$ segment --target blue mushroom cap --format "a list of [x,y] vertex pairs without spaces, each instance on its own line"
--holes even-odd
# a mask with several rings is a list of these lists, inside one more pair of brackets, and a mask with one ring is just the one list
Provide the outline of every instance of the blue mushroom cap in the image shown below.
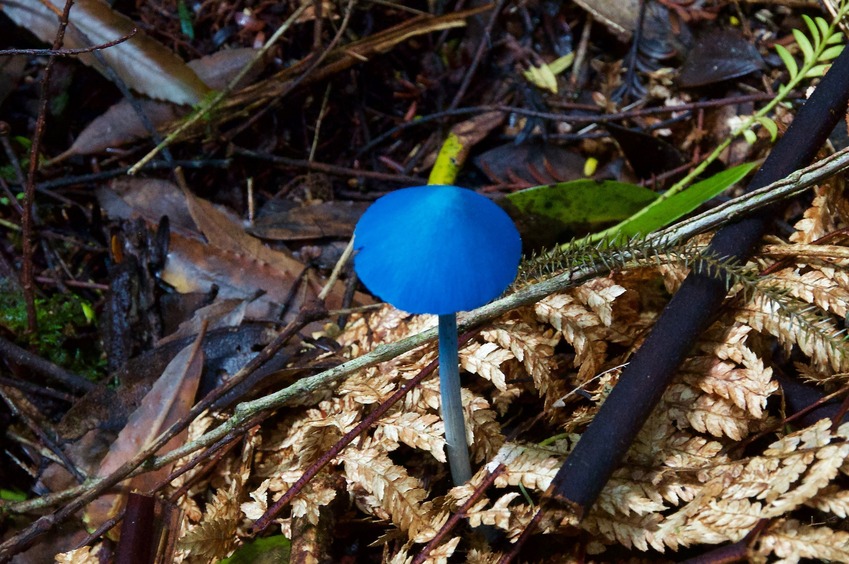
[[361,217],[355,229],[355,270],[363,282],[374,294],[398,308],[413,313],[446,314],[474,309],[498,297],[515,278],[521,255],[521,239],[510,217],[498,205],[473,191],[452,186],[429,185],[398,190],[376,200]]

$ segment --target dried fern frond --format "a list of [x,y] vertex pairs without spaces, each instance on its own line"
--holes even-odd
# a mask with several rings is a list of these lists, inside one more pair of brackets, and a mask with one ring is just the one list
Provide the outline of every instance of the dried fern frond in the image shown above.
[[712,544],[740,540],[760,519],[783,516],[815,497],[837,474],[849,454],[849,444],[846,440],[849,424],[832,433],[830,420],[822,420],[813,426],[789,435],[775,442],[762,455],[721,466],[724,471],[707,481],[694,500],[666,518],[655,535],[671,548],[698,543]]
[[746,307],[737,311],[736,320],[747,325],[760,332],[772,335],[787,348],[796,345],[806,355],[811,358],[813,365],[824,374],[824,379],[833,372],[845,372],[849,367],[849,343],[846,338],[845,329],[837,325],[836,320],[819,314],[813,307],[803,311],[797,307],[789,308],[783,306],[781,302],[764,295],[759,295],[749,302]]
[[427,494],[420,480],[410,475],[405,467],[396,465],[382,449],[373,445],[373,441],[368,441],[362,446],[357,448],[349,447],[340,456],[349,489],[358,505],[362,510],[380,520],[390,521],[407,534],[413,542],[421,543],[431,539],[448,517],[448,513],[436,510],[430,502],[424,502]]
[[699,349],[707,354],[689,357],[681,368],[684,381],[692,386],[730,401],[737,407],[750,413],[752,417],[759,419],[763,417],[768,397],[777,391],[778,385],[772,378],[772,370],[764,365],[764,361],[744,343],[751,330],[749,326],[734,324],[717,337],[715,342],[708,336],[699,342]]
[[849,533],[842,531],[838,531],[822,525],[807,525],[793,519],[782,519],[773,523],[758,539],[755,555],[763,558],[774,556],[780,558],[783,563],[795,563],[803,558],[818,561],[849,562]]
[[240,478],[232,482],[228,488],[222,488],[217,490],[211,502],[207,506],[202,519],[198,524],[188,529],[179,540],[178,545],[188,561],[205,561],[221,559],[226,556],[235,548],[238,539],[236,533],[241,520],[241,509],[239,503],[243,489]]
[[505,531],[509,539],[515,539],[522,533],[529,524],[537,509],[525,503],[513,503],[522,495],[517,492],[511,492],[502,496],[490,504],[489,499],[482,499],[471,507],[467,513],[470,525],[476,527],[483,525],[489,525]]
[[[436,413],[397,412],[386,416],[379,421],[374,433],[374,438],[386,446],[386,441],[397,443],[400,442],[421,450],[429,452],[439,462],[446,463],[444,428],[440,418]],[[394,450],[392,447],[386,450]]]
[[97,544],[84,546],[64,553],[57,554],[54,559],[55,564],[101,564],[101,557],[100,553],[103,548],[102,542]]
[[831,485],[823,488],[813,497],[805,502],[806,506],[816,509],[824,513],[830,513],[843,519],[849,517],[849,491],[837,485]]
[[579,302],[571,294],[557,294],[544,299],[535,305],[535,312],[540,320],[553,326],[575,350],[574,366],[578,369],[578,382],[585,382],[596,375],[607,360],[607,342],[601,330],[602,322],[598,315]]
[[668,410],[668,416],[680,426],[685,427],[689,426],[701,433],[707,433],[715,437],[728,437],[734,440],[741,440],[749,434],[752,421],[746,411],[738,407],[730,401],[724,398],[710,394],[706,394],[686,384],[673,384],[666,391],[661,401],[661,408]]

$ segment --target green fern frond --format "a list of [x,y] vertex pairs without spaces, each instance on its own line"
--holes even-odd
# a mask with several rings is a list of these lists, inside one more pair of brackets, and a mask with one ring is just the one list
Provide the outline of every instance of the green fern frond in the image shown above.
[[849,12],[849,2],[843,2],[838,11],[837,16],[831,23],[820,17],[812,18],[806,15],[802,16],[810,35],[808,37],[802,30],[796,29],[792,31],[795,41],[802,55],[802,63],[800,67],[788,49],[780,45],[775,45],[776,51],[787,69],[790,81],[779,88],[778,98],[783,98],[789,92],[798,86],[802,80],[820,77],[828,67],[831,61],[839,55],[843,48],[843,34],[836,30],[837,23]]

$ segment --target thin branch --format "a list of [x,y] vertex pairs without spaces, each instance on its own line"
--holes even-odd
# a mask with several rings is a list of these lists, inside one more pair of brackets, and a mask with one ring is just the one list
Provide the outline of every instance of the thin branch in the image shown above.
[[[32,140],[28,173],[23,204],[22,231],[22,283],[27,314],[28,331],[34,333],[37,328],[37,314],[35,305],[34,256],[33,236],[34,222],[35,178],[38,167],[38,159],[42,137],[44,133],[48,108],[49,85],[55,61],[57,55],[50,55],[42,77],[38,116]],[[66,0],[63,12],[59,20],[59,25],[51,50],[58,50],[63,46],[65,32],[69,21],[69,14],[75,0]]]
[[490,486],[494,483],[496,479],[506,468],[505,464],[500,463],[492,470],[487,472],[486,476],[481,483],[477,485],[474,492],[464,504],[453,513],[437,533],[413,559],[411,564],[420,564],[425,562],[430,552],[440,544],[443,540],[454,528],[463,519],[467,516],[469,510],[483,495]]
[[131,32],[114,40],[90,47],[74,49],[14,49],[0,50],[0,56],[21,55],[46,56],[73,56],[81,54],[90,53],[94,51],[103,50],[120,44],[130,39],[138,33],[138,29],[134,28]]

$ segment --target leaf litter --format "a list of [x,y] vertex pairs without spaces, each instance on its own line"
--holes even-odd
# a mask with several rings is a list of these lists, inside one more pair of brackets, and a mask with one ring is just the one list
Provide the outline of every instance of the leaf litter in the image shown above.
[[[128,486],[180,509],[170,561],[219,561],[258,538],[251,526],[343,437],[401,389],[408,392],[316,474],[273,521],[271,530],[292,540],[292,552],[311,562],[351,557],[406,563],[436,538],[432,561],[495,561],[519,545],[529,562],[559,557],[600,561],[643,560],[706,552],[716,545],[742,542],[749,558],[849,560],[849,536],[838,522],[849,510],[845,486],[848,428],[823,418],[806,427],[788,420],[775,372],[799,373],[816,389],[830,392],[844,386],[847,360],[844,330],[849,279],[845,272],[847,205],[844,187],[835,177],[782,215],[786,226],[753,261],[689,356],[590,512],[581,522],[545,497],[550,483],[690,265],[673,257],[620,268],[508,312],[471,333],[460,352],[467,432],[477,472],[469,485],[449,488],[436,378],[406,385],[437,356],[432,343],[353,373],[334,387],[324,387],[273,413],[257,413],[251,424],[224,436],[227,448],[204,442],[197,460],[189,452]],[[87,449],[78,437],[102,433],[107,458],[81,464],[89,476],[108,474],[191,408],[195,393],[175,390],[182,407],[169,415],[148,392],[189,375],[203,395],[218,389],[263,353],[262,348],[321,295],[334,315],[305,320],[257,378],[191,418],[159,453],[205,438],[234,416],[233,405],[428,330],[435,320],[384,307],[348,310],[373,301],[315,266],[331,240],[347,237],[356,218],[333,210],[360,210],[377,195],[400,186],[402,176],[427,172],[449,130],[463,146],[459,164],[477,157],[495,193],[582,176],[588,157],[604,162],[600,179],[634,183],[639,149],[624,157],[614,141],[590,128],[585,135],[534,114],[613,112],[628,40],[638,27],[636,13],[591,7],[601,25],[591,26],[580,6],[513,5],[498,17],[507,27],[483,31],[490,12],[447,13],[434,19],[380,4],[345,20],[345,7],[321,2],[265,61],[252,86],[242,85],[171,157],[184,162],[187,182],[148,170],[143,178],[77,180],[98,189],[98,198],[70,190],[63,197],[80,202],[89,236],[44,202],[46,233],[74,233],[69,249],[46,242],[42,280],[104,282],[109,230],[100,225],[102,206],[112,227],[139,216],[153,228],[169,215],[166,263],[141,265],[155,274],[164,330],[148,339],[159,358],[145,357],[146,383],[134,388],[125,372],[106,376],[124,381],[115,391],[99,388],[98,408],[65,447],[71,452]],[[210,37],[193,43],[178,32],[176,12],[136,10],[131,17],[148,19],[147,58],[168,50],[146,82],[124,77],[132,89],[168,98],[174,103],[198,102],[215,83],[195,84],[181,58],[217,56],[205,69],[220,71],[221,60],[247,61],[264,32],[282,25],[292,7],[257,7],[249,14],[235,6],[196,16],[198,33],[218,31],[229,48],[214,54]],[[105,150],[129,141],[130,156],[148,134],[130,123],[128,102],[82,100],[87,121],[71,125],[74,134],[46,141],[53,173],[82,174],[88,167],[80,155],[95,155],[103,168],[132,165],[132,158]],[[482,84],[520,83],[528,61],[551,63],[561,57],[567,34],[588,34],[583,61],[555,76],[556,90],[543,94],[524,87],[465,90],[464,106],[481,105],[476,115],[456,118],[432,94],[457,91],[479,44],[490,45],[490,68],[476,77]],[[762,88],[759,77],[782,80],[782,71],[759,41],[775,42],[775,29],[799,41],[789,22],[770,12],[771,26],[750,18],[734,39],[749,58],[726,57],[725,87]],[[662,123],[650,114],[630,114],[625,125],[669,144],[689,160],[719,142],[727,129],[722,113],[705,106],[687,120]],[[643,45],[641,56],[670,67],[638,67],[645,103],[657,108],[674,92],[684,103],[703,99],[661,70],[682,65]],[[254,202],[285,201],[289,216],[303,222],[293,233],[268,238],[253,213]],[[116,549],[107,536],[75,550],[59,536],[39,544],[60,562],[89,562]],[[97,25],[118,36],[126,30],[125,16],[92,0],[77,26],[98,43]],[[768,152],[771,127],[762,127],[753,142],[727,154],[728,169]],[[711,13],[673,7],[670,29],[700,21],[716,34]],[[218,354],[187,345],[206,320],[220,345]],[[10,442],[21,466],[46,464],[27,439]],[[237,157],[240,145],[257,153],[296,155],[284,164]],[[832,257],[774,252],[801,243],[823,247]],[[188,366],[166,365],[180,349],[197,352]],[[38,484],[60,494],[74,485],[41,477]],[[439,128],[424,128],[423,114],[444,112]],[[273,97],[283,93],[297,101],[297,117]],[[192,167],[191,162],[226,158],[226,168]],[[441,530],[462,506],[467,525]],[[88,517],[100,522],[113,515],[87,503]],[[330,51],[323,61],[308,53],[313,40]],[[487,182],[463,167],[461,181],[479,186]],[[473,499],[489,472],[498,472],[490,489]],[[68,409],[37,399],[57,420]],[[362,33],[368,18],[380,31],[345,35],[344,25]],[[51,256],[62,257],[65,275],[47,267]],[[510,35],[511,41],[490,43],[485,33]],[[172,108],[157,126],[180,119]],[[85,289],[92,301],[102,300],[101,289]],[[359,176],[359,171],[380,171],[381,180]],[[15,422],[13,438],[28,434]],[[731,108],[749,114],[748,101]],[[3,509],[32,510],[28,502]],[[114,125],[129,128],[107,137]],[[50,27],[38,37],[52,42]],[[68,497],[49,502],[61,509]]]

